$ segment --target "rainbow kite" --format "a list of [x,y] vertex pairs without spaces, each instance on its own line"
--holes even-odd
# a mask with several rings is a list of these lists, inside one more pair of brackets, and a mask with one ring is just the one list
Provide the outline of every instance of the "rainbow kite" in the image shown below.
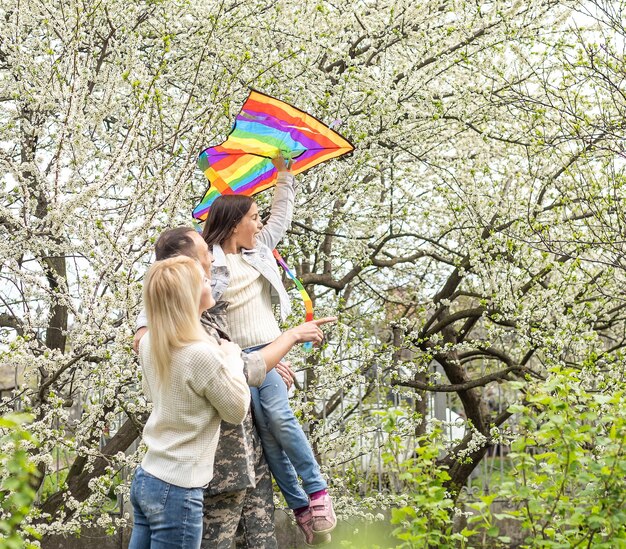
[[236,119],[234,127],[224,143],[204,150],[199,156],[198,165],[208,178],[210,185],[201,201],[193,210],[193,217],[204,222],[212,202],[222,194],[242,194],[251,196],[275,185],[278,173],[270,160],[280,154],[293,161],[291,172],[297,175],[326,160],[340,157],[355,150],[353,145],[339,134],[312,116],[282,101],[256,91],[251,91]]
[[[291,173],[299,174],[326,160],[340,157],[353,151],[353,145],[339,134],[312,116],[280,100],[253,90],[249,95],[236,118],[234,126],[229,136],[222,144],[205,149],[199,156],[198,165],[209,181],[210,185],[201,201],[193,210],[193,217],[199,221],[205,221],[212,202],[219,196],[225,194],[241,194],[251,196],[275,185],[277,180],[277,171],[270,159],[281,155],[292,162]],[[306,314],[305,321],[312,321],[314,316],[312,302],[304,287],[277,251],[273,250],[274,257],[297,287],[303,299]],[[305,343],[304,347],[309,350],[313,344]]]

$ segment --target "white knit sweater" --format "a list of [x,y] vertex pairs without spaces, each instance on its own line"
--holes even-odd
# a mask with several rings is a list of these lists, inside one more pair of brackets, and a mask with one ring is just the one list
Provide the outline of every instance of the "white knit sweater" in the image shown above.
[[229,423],[240,424],[246,416],[250,402],[250,393],[243,371],[243,362],[239,355],[230,354],[226,356],[217,343],[197,342],[173,351],[169,382],[158,385],[150,354],[150,332],[140,341],[139,358],[143,372],[142,386],[146,395],[153,403],[153,409],[143,431],[143,439],[148,448],[142,463],[143,469],[165,482],[185,488],[203,487],[212,479],[214,458],[219,437],[221,419]]
[[230,281],[222,297],[229,303],[226,312],[231,339],[242,347],[243,349],[269,343],[281,335],[281,331],[272,309],[270,289],[270,283],[256,269],[245,261],[240,252],[236,254],[225,254],[226,262],[230,275]]

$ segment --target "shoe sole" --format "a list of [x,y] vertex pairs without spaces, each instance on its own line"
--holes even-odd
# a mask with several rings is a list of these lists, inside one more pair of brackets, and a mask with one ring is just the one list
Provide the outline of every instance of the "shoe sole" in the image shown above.
[[319,535],[329,534],[336,528],[337,524],[335,524],[335,525],[328,529],[324,530],[314,530],[314,534],[321,534]]
[[319,547],[331,543],[332,539],[330,535],[328,534],[324,534],[316,532],[314,534],[314,542],[318,537],[318,536],[323,538],[324,539],[320,539],[317,543],[310,544],[305,541],[306,542],[304,542],[307,547]]
[[324,530],[314,530],[312,531],[316,534],[328,534],[331,532],[335,529],[337,525],[337,521],[336,516],[333,516],[335,523],[331,528]]

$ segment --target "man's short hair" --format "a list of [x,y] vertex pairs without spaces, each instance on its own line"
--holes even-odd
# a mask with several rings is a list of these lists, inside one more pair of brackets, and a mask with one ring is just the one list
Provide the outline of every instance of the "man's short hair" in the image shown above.
[[194,232],[194,228],[182,226],[176,228],[165,230],[159,237],[155,245],[156,260],[162,260],[181,255],[191,257],[197,259],[197,255],[194,241],[190,235]]

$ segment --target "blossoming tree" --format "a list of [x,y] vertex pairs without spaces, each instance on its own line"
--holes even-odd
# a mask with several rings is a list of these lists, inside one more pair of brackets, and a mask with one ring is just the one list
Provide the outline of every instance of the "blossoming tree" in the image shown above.
[[[261,2],[104,1],[93,6],[71,1],[55,7],[32,0],[0,2],[3,31],[0,37],[0,218],[2,362],[16,370],[17,388],[1,402],[3,409],[30,409],[36,418],[32,426],[41,444],[31,453],[42,474],[32,481],[37,486],[55,471],[54,455],[64,454],[67,477],[49,493],[40,488],[41,502],[32,519],[47,531],[75,530],[84,516],[97,514],[104,525],[112,519],[100,509],[112,490],[123,498],[127,487],[112,480],[122,468],[135,465],[141,453],[131,449],[148,409],[137,387],[138,371],[131,347],[133,321],[139,306],[141,283],[156,234],[165,227],[189,222],[189,211],[206,186],[194,163],[199,150],[222,139],[250,86],[278,96],[338,126],[357,146],[352,159],[328,164],[300,177],[295,222],[283,248],[321,310],[338,311],[342,321],[325,352],[304,357],[308,365],[301,409],[318,424],[313,436],[328,465],[356,459],[349,435],[367,430],[370,417],[359,417],[353,402],[365,402],[385,380],[414,404],[415,421],[407,422],[402,435],[425,433],[427,392],[454,392],[467,422],[467,437],[448,446],[440,462],[450,468],[449,488],[458,493],[512,414],[506,408],[545,380],[555,366],[586,364],[595,380],[614,381],[624,339],[619,283],[622,270],[621,232],[623,113],[623,57],[617,49],[625,33],[610,3],[583,4],[546,0],[515,2]],[[499,415],[489,408],[483,387],[517,380]],[[440,364],[447,380],[433,374],[432,363]]]

